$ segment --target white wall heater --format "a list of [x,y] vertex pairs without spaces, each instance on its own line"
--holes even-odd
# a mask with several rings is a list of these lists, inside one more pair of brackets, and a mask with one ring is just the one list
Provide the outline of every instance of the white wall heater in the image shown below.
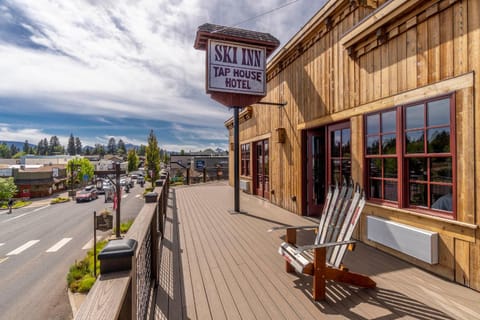
[[240,189],[244,191],[245,192],[249,193],[250,191],[250,181],[248,180],[241,180],[240,179],[239,184]]
[[424,230],[396,222],[373,216],[367,216],[367,233],[368,239],[416,258],[430,264],[438,264],[438,233]]

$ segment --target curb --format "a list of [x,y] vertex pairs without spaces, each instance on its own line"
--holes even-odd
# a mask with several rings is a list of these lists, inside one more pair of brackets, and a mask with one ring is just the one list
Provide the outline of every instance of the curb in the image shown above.
[[71,289],[67,289],[67,293],[72,311],[72,313],[74,319],[81,305],[86,298],[87,295],[85,294],[77,293],[73,293],[69,290]]

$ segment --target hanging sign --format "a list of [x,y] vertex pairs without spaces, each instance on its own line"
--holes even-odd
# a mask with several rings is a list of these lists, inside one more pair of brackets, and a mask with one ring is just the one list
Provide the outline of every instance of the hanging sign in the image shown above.
[[261,47],[223,41],[208,39],[207,62],[207,92],[215,91],[222,92],[266,96],[266,51],[265,47]]

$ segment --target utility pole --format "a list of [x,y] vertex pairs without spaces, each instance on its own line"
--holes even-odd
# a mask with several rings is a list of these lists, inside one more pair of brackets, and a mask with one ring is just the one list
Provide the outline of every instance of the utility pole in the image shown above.
[[[113,170],[99,171],[94,171],[94,174],[98,176],[105,176],[114,184],[116,193],[116,204],[115,229],[116,237],[120,239],[120,213],[121,193],[120,176],[121,174],[125,174],[127,172],[124,170],[120,170],[120,164],[118,161],[115,165],[115,169]],[[113,175],[111,174],[115,174],[115,182],[111,181],[109,175]]]

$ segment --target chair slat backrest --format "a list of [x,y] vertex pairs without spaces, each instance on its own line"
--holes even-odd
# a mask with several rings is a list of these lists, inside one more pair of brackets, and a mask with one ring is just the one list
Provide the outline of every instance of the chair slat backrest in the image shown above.
[[[341,188],[337,183],[334,187],[329,187],[325,203],[319,225],[319,230],[315,240],[315,245],[333,242],[340,242],[350,240],[361,212],[365,204],[364,194],[361,191],[359,186],[351,182],[348,186],[345,182]],[[329,247],[327,251],[327,263],[338,268],[346,252],[347,245],[339,246]]]

